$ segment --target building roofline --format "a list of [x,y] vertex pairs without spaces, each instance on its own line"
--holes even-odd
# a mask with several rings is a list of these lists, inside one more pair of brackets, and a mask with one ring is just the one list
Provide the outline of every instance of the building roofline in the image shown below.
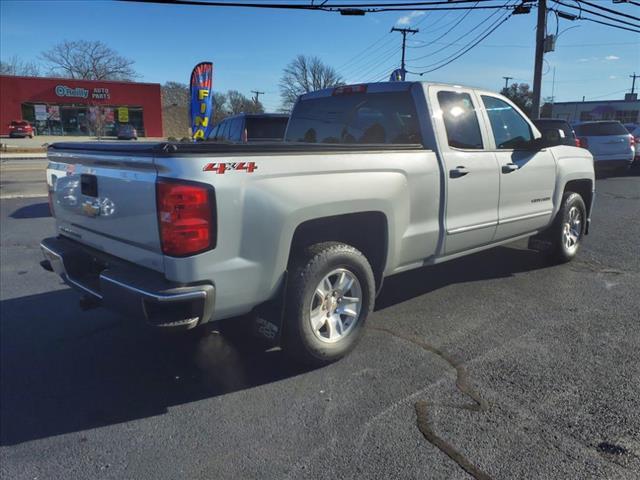
[[55,77],[33,76],[9,75],[0,75],[0,78],[12,78],[34,80],[42,80],[73,81],[83,82],[104,83],[116,83],[129,84],[161,86],[161,83],[141,82],[121,80],[99,80],[83,79],[79,79],[64,77]]
[[640,99],[628,101],[626,100],[604,100],[576,101],[554,102],[553,105],[576,104],[587,104],[610,103],[626,103],[628,104],[633,103],[640,102]]

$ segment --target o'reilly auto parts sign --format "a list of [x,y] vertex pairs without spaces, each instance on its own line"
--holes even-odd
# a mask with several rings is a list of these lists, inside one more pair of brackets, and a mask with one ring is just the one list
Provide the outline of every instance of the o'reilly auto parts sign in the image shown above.
[[[63,85],[57,85],[55,88],[55,92],[56,96],[61,97],[81,98],[85,99],[89,97],[89,89],[78,87],[74,88]],[[101,100],[110,99],[109,89],[101,87],[94,88],[92,93],[91,98]]]

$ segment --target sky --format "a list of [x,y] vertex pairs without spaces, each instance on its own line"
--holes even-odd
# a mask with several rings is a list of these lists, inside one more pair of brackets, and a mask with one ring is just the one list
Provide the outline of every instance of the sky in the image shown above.
[[[407,37],[407,70],[418,72],[439,66],[494,21],[507,14],[503,11],[472,11],[463,18],[464,12],[387,12],[354,17],[322,12],[125,3],[112,1],[60,1],[0,0],[0,58],[5,60],[15,55],[24,61],[38,61],[40,52],[63,40],[101,40],[121,54],[134,60],[139,81],[163,83],[170,80],[188,83],[191,70],[198,62],[208,60],[214,62],[214,90],[223,91],[234,89],[251,96],[251,90],[265,91],[260,98],[269,112],[281,106],[278,85],[284,67],[298,54],[315,55],[334,68],[350,83],[386,79],[392,69],[400,66],[401,34],[389,32],[392,26],[419,28],[419,33]],[[640,73],[640,34],[585,22],[559,19],[556,51],[545,55],[542,97],[554,96],[556,101],[620,99],[631,89],[631,73]],[[514,77],[510,82],[532,83],[536,14],[535,8],[530,14],[512,16],[478,46],[443,68],[420,76],[409,74],[407,80],[425,80],[470,85],[498,91],[504,86],[503,76]],[[590,1],[640,17],[640,7],[613,3],[609,0]],[[556,33],[556,19],[552,14],[548,24],[549,33]],[[636,91],[640,89],[640,78],[636,83]]]

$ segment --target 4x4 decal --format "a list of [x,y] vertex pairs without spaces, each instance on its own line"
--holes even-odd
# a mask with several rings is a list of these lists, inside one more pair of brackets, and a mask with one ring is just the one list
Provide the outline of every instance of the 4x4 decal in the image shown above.
[[255,162],[220,162],[216,163],[208,163],[203,167],[203,171],[209,171],[214,172],[218,174],[223,174],[227,171],[245,171],[248,173],[252,173],[258,168]]

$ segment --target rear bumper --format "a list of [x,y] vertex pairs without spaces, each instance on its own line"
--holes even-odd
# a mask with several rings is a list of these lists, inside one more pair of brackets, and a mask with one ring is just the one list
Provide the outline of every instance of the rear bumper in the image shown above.
[[621,159],[622,158],[608,159],[596,159],[595,164],[595,168],[598,170],[619,169],[628,168],[633,162],[633,157]]
[[131,317],[142,318],[155,327],[166,329],[188,329],[211,320],[214,311],[215,287],[210,284],[186,285],[168,281],[160,273],[135,265],[63,237],[53,237],[42,240],[41,247],[45,260],[43,267],[56,273],[71,287],[83,294],[86,305],[99,305]]

